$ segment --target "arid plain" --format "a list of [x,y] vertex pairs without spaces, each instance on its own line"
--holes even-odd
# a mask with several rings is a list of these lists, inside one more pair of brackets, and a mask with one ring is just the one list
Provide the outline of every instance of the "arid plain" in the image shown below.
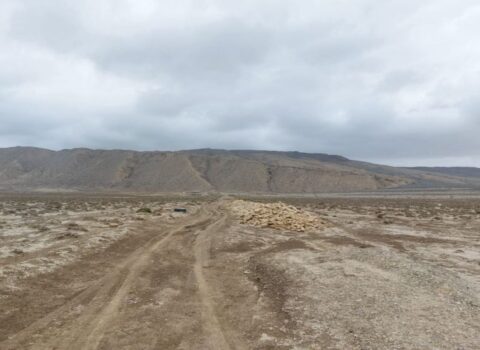
[[[406,195],[326,196],[317,198],[206,196],[172,196],[164,197],[69,194],[17,195],[5,194],[0,197],[0,349],[478,349],[480,342],[480,197],[463,195]],[[186,213],[173,212],[175,207],[186,208]]]

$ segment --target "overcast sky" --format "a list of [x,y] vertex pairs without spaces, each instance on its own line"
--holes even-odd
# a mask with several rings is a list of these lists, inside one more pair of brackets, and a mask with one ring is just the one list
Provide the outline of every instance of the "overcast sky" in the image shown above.
[[58,149],[75,147],[172,150],[209,147],[214,148],[292,150],[338,154],[352,158],[398,165],[480,165],[480,2],[476,0],[241,0],[184,1],[180,0],[0,0],[0,147],[27,145]]

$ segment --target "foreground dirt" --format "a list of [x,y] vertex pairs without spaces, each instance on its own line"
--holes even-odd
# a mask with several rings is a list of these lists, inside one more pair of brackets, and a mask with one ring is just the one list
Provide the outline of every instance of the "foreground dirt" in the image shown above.
[[[480,203],[477,199],[353,198],[312,200],[294,199],[256,202],[227,199],[131,198],[5,197],[0,200],[0,349],[478,349],[480,338]],[[186,214],[172,212],[175,207],[187,208]]]

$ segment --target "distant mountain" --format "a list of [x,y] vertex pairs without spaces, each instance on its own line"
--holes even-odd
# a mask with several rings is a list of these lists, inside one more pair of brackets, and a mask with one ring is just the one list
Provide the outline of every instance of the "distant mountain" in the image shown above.
[[268,151],[203,149],[172,152],[141,152],[125,150],[107,150],[73,149],[57,151],[28,147],[0,148],[0,189],[8,191],[65,190],[92,191],[120,191],[149,193],[195,191],[205,192],[209,191],[259,193],[313,193],[367,191],[387,189],[430,188],[480,188],[480,168],[399,168],[355,161],[336,155]]
[[462,177],[471,178],[480,178],[480,168],[470,167],[412,167],[411,169],[432,173],[442,174],[446,175]]

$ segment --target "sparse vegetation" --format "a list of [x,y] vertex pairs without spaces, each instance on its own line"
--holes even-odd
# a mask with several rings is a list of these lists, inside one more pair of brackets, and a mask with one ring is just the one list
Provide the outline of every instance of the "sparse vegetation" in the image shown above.
[[[480,202],[476,199],[446,199],[438,206],[439,200],[390,198],[329,198],[319,201],[312,198],[257,198],[244,201],[193,201],[168,198],[110,198],[101,199],[83,198],[61,199],[64,209],[58,210],[40,199],[13,199],[1,201],[3,211],[14,211],[16,215],[3,215],[0,221],[4,226],[0,232],[0,308],[16,321],[7,327],[0,327],[0,348],[21,349],[24,344],[40,347],[73,338],[82,340],[95,335],[86,327],[73,327],[83,320],[102,323],[109,329],[143,329],[139,344],[145,339],[175,339],[184,343],[186,348],[196,348],[199,339],[208,339],[201,325],[221,316],[222,329],[212,328],[217,337],[226,331],[245,348],[335,347],[340,348],[414,348],[422,340],[442,348],[475,349],[480,328],[478,289],[472,277],[480,274],[480,254],[476,242],[480,228],[480,217],[473,214]],[[123,348],[123,340],[106,331],[99,336],[104,344],[116,348]],[[96,305],[114,305],[113,299],[121,301],[123,307],[104,312]],[[53,305],[62,311],[61,322],[49,321]],[[28,327],[39,319],[45,320],[45,327],[32,330]],[[213,307],[213,313],[204,318],[205,302]],[[185,215],[174,214],[173,208],[189,208]],[[336,335],[326,347],[325,336],[331,333]],[[188,304],[188,317],[177,317]],[[177,333],[176,329],[191,329],[186,335]],[[168,342],[160,342],[161,348],[169,348]],[[434,309],[426,319],[424,312]],[[256,320],[255,327],[250,327],[252,318]],[[167,235],[173,230],[183,234]],[[32,215],[33,207],[39,215]]]

